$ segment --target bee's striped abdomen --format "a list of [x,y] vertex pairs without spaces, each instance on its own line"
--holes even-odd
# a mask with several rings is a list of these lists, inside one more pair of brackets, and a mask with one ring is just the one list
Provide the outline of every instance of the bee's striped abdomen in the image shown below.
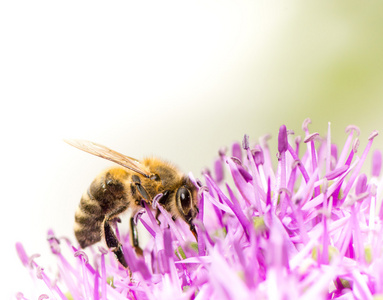
[[101,227],[105,217],[102,213],[102,211],[98,201],[93,198],[90,194],[88,189],[88,192],[84,193],[75,214],[75,222],[74,229],[75,235],[81,247],[84,248],[97,242],[101,240],[102,233],[101,232]]
[[83,195],[75,214],[75,220],[74,229],[75,235],[81,247],[84,248],[100,241],[103,234],[102,228],[105,218],[111,216],[116,212],[121,212],[127,208],[129,203],[127,199],[123,182],[128,176],[127,172],[118,168],[109,169],[109,170],[94,180],[87,191]]

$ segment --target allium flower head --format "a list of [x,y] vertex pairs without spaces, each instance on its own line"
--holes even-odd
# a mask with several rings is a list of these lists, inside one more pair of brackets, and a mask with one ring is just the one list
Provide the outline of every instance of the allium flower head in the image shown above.
[[[212,169],[204,171],[202,181],[189,176],[199,189],[199,214],[195,221],[198,235],[197,243],[186,224],[179,220],[175,221],[159,203],[160,194],[153,202],[153,207],[146,205],[133,219],[144,226],[151,236],[141,256],[137,256],[129,243],[129,235],[120,233],[116,227],[131,273],[118,264],[111,251],[98,245],[82,250],[68,240],[56,237],[51,229],[48,234],[48,242],[58,263],[58,274],[49,274],[38,263],[37,255],[28,256],[20,243],[15,246],[22,262],[30,270],[33,277],[44,282],[49,290],[50,294],[41,294],[39,299],[55,298],[60,299],[372,299],[383,294],[383,245],[382,224],[383,212],[380,208],[381,170],[381,152],[376,150],[373,154],[371,175],[360,173],[377,132],[370,134],[366,149],[359,149],[359,130],[352,126],[347,129],[347,140],[343,146],[337,146],[331,142],[330,124],[325,138],[308,130],[310,121],[306,120],[303,126],[304,136],[294,138],[292,132],[283,125],[279,129],[277,149],[270,149],[267,143],[268,136],[263,138],[254,146],[247,135],[241,144],[236,142],[229,151],[221,149]],[[160,225],[153,213],[153,208],[158,208],[161,212]],[[27,299],[20,292],[17,299]]]

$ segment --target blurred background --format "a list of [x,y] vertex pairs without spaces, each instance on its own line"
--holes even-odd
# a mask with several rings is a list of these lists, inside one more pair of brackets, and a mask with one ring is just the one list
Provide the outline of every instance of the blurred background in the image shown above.
[[[332,123],[332,140],[341,145],[345,140],[344,128],[351,123],[361,128],[361,149],[365,146],[369,135],[374,128],[382,132],[383,60],[383,2],[379,1],[222,1],[123,1],[111,2],[71,1],[4,1],[0,3],[0,121],[1,143],[0,152],[2,217],[1,221],[1,273],[2,296],[11,297],[18,290],[30,296],[30,276],[17,257],[14,244],[21,240],[28,254],[40,253],[39,264],[48,270],[50,255],[45,233],[51,227],[58,236],[66,236],[73,240],[73,216],[81,195],[96,175],[111,164],[69,146],[63,142],[63,138],[79,138],[94,141],[136,158],[154,155],[170,160],[186,172],[191,171],[198,177],[202,168],[211,166],[219,148],[241,140],[245,132],[253,142],[266,133],[272,134],[272,153],[276,153],[276,139],[279,126],[283,124],[302,136],[301,124],[307,116],[313,120],[309,131],[326,135],[328,122]],[[379,136],[374,143],[374,148],[383,146],[383,139]]]

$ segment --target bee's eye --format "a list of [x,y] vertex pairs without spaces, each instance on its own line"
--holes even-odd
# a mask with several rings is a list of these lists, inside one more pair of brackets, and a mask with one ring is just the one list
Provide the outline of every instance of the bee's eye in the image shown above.
[[185,216],[187,214],[191,207],[191,195],[189,189],[186,188],[186,187],[182,187],[178,189],[176,196],[177,204],[179,208],[180,209],[181,209]]

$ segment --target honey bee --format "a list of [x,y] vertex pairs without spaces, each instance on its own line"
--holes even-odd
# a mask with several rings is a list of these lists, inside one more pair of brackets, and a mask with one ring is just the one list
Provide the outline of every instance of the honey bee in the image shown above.
[[[123,167],[113,167],[106,170],[97,176],[90,185],[87,191],[83,194],[75,215],[74,233],[81,249],[100,241],[104,236],[107,247],[111,249],[122,266],[128,268],[121,245],[110,223],[120,214],[130,208],[132,212],[130,221],[132,244],[138,254],[142,254],[142,250],[139,246],[137,230],[133,217],[140,210],[144,207],[143,201],[151,205],[154,197],[160,193],[164,194],[157,203],[162,206],[172,215],[173,219],[180,218],[187,223],[196,239],[197,235],[193,221],[198,213],[197,200],[197,189],[187,176],[183,174],[171,164],[157,158],[146,158],[141,161],[117,152],[97,143],[81,140],[64,140],[69,144],[81,150],[116,163]],[[157,207],[157,221],[160,213]]]

